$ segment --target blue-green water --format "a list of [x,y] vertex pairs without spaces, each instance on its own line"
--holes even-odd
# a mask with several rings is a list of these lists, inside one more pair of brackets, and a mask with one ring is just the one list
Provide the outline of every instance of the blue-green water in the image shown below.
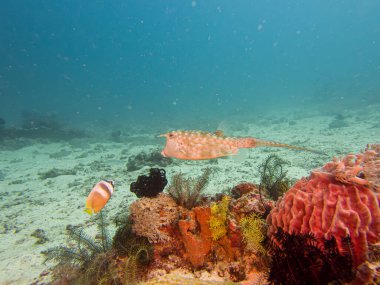
[[103,120],[110,123],[147,125],[165,121],[165,128],[173,127],[176,122],[203,118],[217,121],[231,115],[264,113],[269,110],[294,108],[324,110],[329,107],[340,109],[380,102],[380,2],[375,0],[355,1],[147,1],[43,1],[15,0],[2,3],[0,13],[0,115],[8,125],[20,124],[22,111],[32,111],[42,114],[54,114],[68,125]]

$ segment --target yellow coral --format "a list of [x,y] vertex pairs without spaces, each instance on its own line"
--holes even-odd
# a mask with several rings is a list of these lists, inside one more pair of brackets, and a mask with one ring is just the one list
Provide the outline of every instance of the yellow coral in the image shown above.
[[226,225],[228,210],[229,203],[232,197],[226,196],[225,195],[219,203],[214,203],[211,207],[210,227],[212,234],[213,240],[217,240],[226,235],[227,231]]
[[244,241],[245,239],[247,249],[252,250],[259,253],[265,253],[266,251],[262,244],[263,239],[264,241],[264,235],[263,230],[265,223],[259,216],[254,213],[249,216],[243,217],[240,221],[241,230],[243,235]]

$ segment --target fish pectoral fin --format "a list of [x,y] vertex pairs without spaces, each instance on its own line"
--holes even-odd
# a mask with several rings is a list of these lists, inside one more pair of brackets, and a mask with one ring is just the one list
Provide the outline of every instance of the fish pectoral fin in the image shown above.
[[224,153],[224,155],[229,156],[233,155],[237,155],[239,151],[239,149],[237,148],[235,149]]
[[218,137],[225,137],[223,131],[221,130],[217,130],[213,133]]
[[89,208],[85,208],[84,211],[85,212],[92,216],[94,213],[94,211],[93,210]]

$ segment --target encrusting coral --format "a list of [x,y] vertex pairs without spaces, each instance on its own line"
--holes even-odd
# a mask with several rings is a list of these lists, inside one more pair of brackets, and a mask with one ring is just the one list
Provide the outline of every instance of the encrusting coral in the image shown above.
[[275,234],[280,227],[287,233],[311,233],[318,239],[321,246],[323,246],[323,240],[335,238],[340,252],[345,253],[341,242],[343,238],[350,236],[354,254],[354,265],[357,266],[368,259],[368,246],[380,242],[380,192],[378,187],[380,180],[380,145],[373,145],[367,147],[363,153],[355,154],[350,154],[341,159],[335,159],[319,169],[312,171],[310,177],[301,179],[281,198],[277,202],[267,219],[269,226],[269,235]]

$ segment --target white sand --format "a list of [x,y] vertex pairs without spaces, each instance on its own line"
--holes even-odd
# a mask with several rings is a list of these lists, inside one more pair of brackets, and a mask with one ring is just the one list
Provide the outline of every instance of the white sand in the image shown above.
[[[138,175],[147,174],[148,167],[130,173],[126,172],[126,157],[144,151],[150,151],[164,146],[164,139],[146,140],[143,136],[139,139],[135,138],[129,143],[87,143],[80,141],[74,144],[66,143],[38,144],[13,151],[0,151],[0,270],[0,284],[30,284],[48,265],[42,263],[44,259],[40,251],[66,242],[65,227],[69,224],[75,225],[88,223],[91,219],[83,210],[87,194],[95,183],[103,178],[117,180],[117,187],[115,193],[105,208],[110,217],[121,211],[126,211],[125,202],[131,203],[135,198],[129,190],[130,183],[136,180]],[[332,129],[328,128],[329,123],[333,120],[333,116],[315,116],[311,114],[307,117],[295,114],[278,114],[253,120],[248,123],[240,124],[232,118],[220,124],[229,128],[227,135],[240,136],[253,136],[258,138],[298,145],[327,152],[330,156],[326,157],[310,153],[285,149],[269,148],[242,150],[238,156],[210,161],[177,161],[166,168],[168,180],[175,173],[180,171],[191,176],[199,175],[205,167],[210,166],[213,170],[211,181],[207,188],[208,193],[216,193],[243,181],[259,182],[257,167],[272,152],[291,162],[287,169],[290,178],[298,178],[308,175],[311,169],[321,166],[334,155],[339,156],[352,151],[356,152],[364,148],[366,143],[380,143],[379,113],[380,106],[373,106],[366,109],[345,112],[347,127]],[[76,169],[76,175],[64,175],[43,180],[39,177],[39,173],[50,170],[55,167],[61,169]],[[37,239],[30,235],[37,229],[44,230],[49,240],[43,244],[36,244]],[[148,134],[149,138],[154,137],[157,133]],[[288,119],[296,124],[289,124]]]

